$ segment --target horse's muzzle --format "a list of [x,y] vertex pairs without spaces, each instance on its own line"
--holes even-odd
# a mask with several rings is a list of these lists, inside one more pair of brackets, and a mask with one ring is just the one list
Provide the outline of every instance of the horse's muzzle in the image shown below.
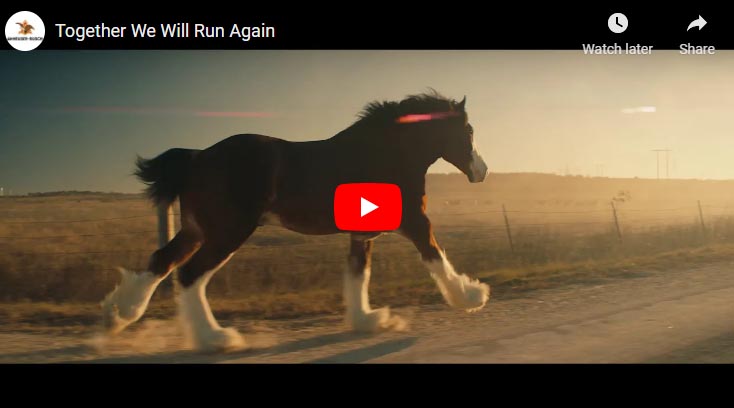
[[471,183],[476,183],[484,181],[488,172],[488,168],[486,164],[480,154],[475,150],[472,151],[470,166],[469,167],[469,174],[467,174],[468,178]]

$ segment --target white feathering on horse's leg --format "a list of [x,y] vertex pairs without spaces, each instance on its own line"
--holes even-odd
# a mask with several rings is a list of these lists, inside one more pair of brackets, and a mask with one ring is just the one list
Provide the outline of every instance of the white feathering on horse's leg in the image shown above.
[[344,298],[346,306],[346,322],[354,331],[361,332],[376,332],[386,330],[402,330],[406,328],[406,323],[401,317],[391,314],[389,307],[385,307],[373,310],[370,306],[368,291],[369,281],[371,271],[368,267],[358,274],[351,270],[351,266],[344,272]]
[[206,273],[194,282],[191,286],[182,289],[178,300],[181,320],[194,348],[200,351],[225,351],[242,349],[247,345],[242,337],[234,328],[223,328],[219,325],[211,311],[209,304],[206,298],[206,286],[212,276],[216,271],[216,269]]
[[165,276],[157,276],[150,272],[146,272],[136,273],[122,268],[118,268],[122,278],[120,284],[110,293],[106,297],[101,303],[104,326],[109,334],[117,334],[136,321],[143,315],[154,292],[158,285]]
[[464,309],[469,312],[474,312],[480,310],[490,298],[490,287],[486,284],[470,278],[466,275],[456,273],[453,267],[446,257],[444,252],[441,250],[441,260],[426,262],[430,271],[431,275],[436,282],[444,298],[450,306],[457,308]]

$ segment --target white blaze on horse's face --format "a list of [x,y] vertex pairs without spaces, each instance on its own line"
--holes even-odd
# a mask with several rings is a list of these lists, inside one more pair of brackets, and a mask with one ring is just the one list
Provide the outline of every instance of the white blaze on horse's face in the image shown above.
[[475,183],[484,181],[488,172],[488,168],[485,162],[479,153],[473,139],[473,128],[467,123],[458,135],[450,135],[450,141],[446,150],[443,154],[443,158],[455,166],[465,174],[470,182]]
[[453,106],[452,116],[460,116],[464,121],[453,121],[444,130],[447,134],[444,136],[449,138],[442,153],[442,157],[463,172],[472,183],[476,183],[484,181],[488,171],[488,167],[477,150],[474,140],[474,130],[468,120],[468,116],[465,111],[466,101],[466,96],[462,101]]
[[475,145],[472,144],[471,160],[469,166],[469,172],[468,177],[470,182],[475,183],[481,182],[485,179],[488,172],[488,168],[486,164],[481,156],[477,150]]

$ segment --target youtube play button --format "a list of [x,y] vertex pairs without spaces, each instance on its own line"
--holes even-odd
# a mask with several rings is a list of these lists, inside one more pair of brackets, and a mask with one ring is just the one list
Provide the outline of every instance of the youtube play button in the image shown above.
[[339,185],[335,191],[334,200],[334,217],[337,228],[344,231],[391,231],[400,228],[402,210],[402,201],[400,189],[397,185],[384,183],[350,183]]
[[366,215],[379,208],[380,207],[371,202],[361,197],[360,208],[360,216],[363,217]]

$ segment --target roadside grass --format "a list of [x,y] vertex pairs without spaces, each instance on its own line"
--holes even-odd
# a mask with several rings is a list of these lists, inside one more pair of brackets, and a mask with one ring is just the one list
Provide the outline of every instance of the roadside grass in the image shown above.
[[[734,258],[734,244],[716,245],[674,250],[651,255],[601,261],[589,261],[570,263],[552,263],[541,265],[531,265],[520,268],[510,267],[478,272],[474,276],[491,285],[493,299],[509,298],[528,295],[529,291],[563,286],[573,284],[596,284],[611,279],[624,279],[669,271],[696,268],[709,264],[730,263]],[[296,292],[277,293],[273,292],[256,293],[241,297],[211,297],[211,305],[216,316],[224,321],[235,318],[278,319],[342,313],[343,307],[341,294],[338,290],[324,289],[315,289]],[[0,303],[0,330],[31,330],[35,327],[77,328],[81,326],[91,329],[99,329],[100,317],[99,307],[96,303],[84,302],[51,302],[19,301]],[[376,282],[370,289],[373,305],[377,307],[387,305],[395,307],[443,303],[442,299],[432,280],[426,276],[421,279],[405,279],[396,281]],[[175,317],[175,303],[169,294],[155,296],[144,318],[169,319]]]

